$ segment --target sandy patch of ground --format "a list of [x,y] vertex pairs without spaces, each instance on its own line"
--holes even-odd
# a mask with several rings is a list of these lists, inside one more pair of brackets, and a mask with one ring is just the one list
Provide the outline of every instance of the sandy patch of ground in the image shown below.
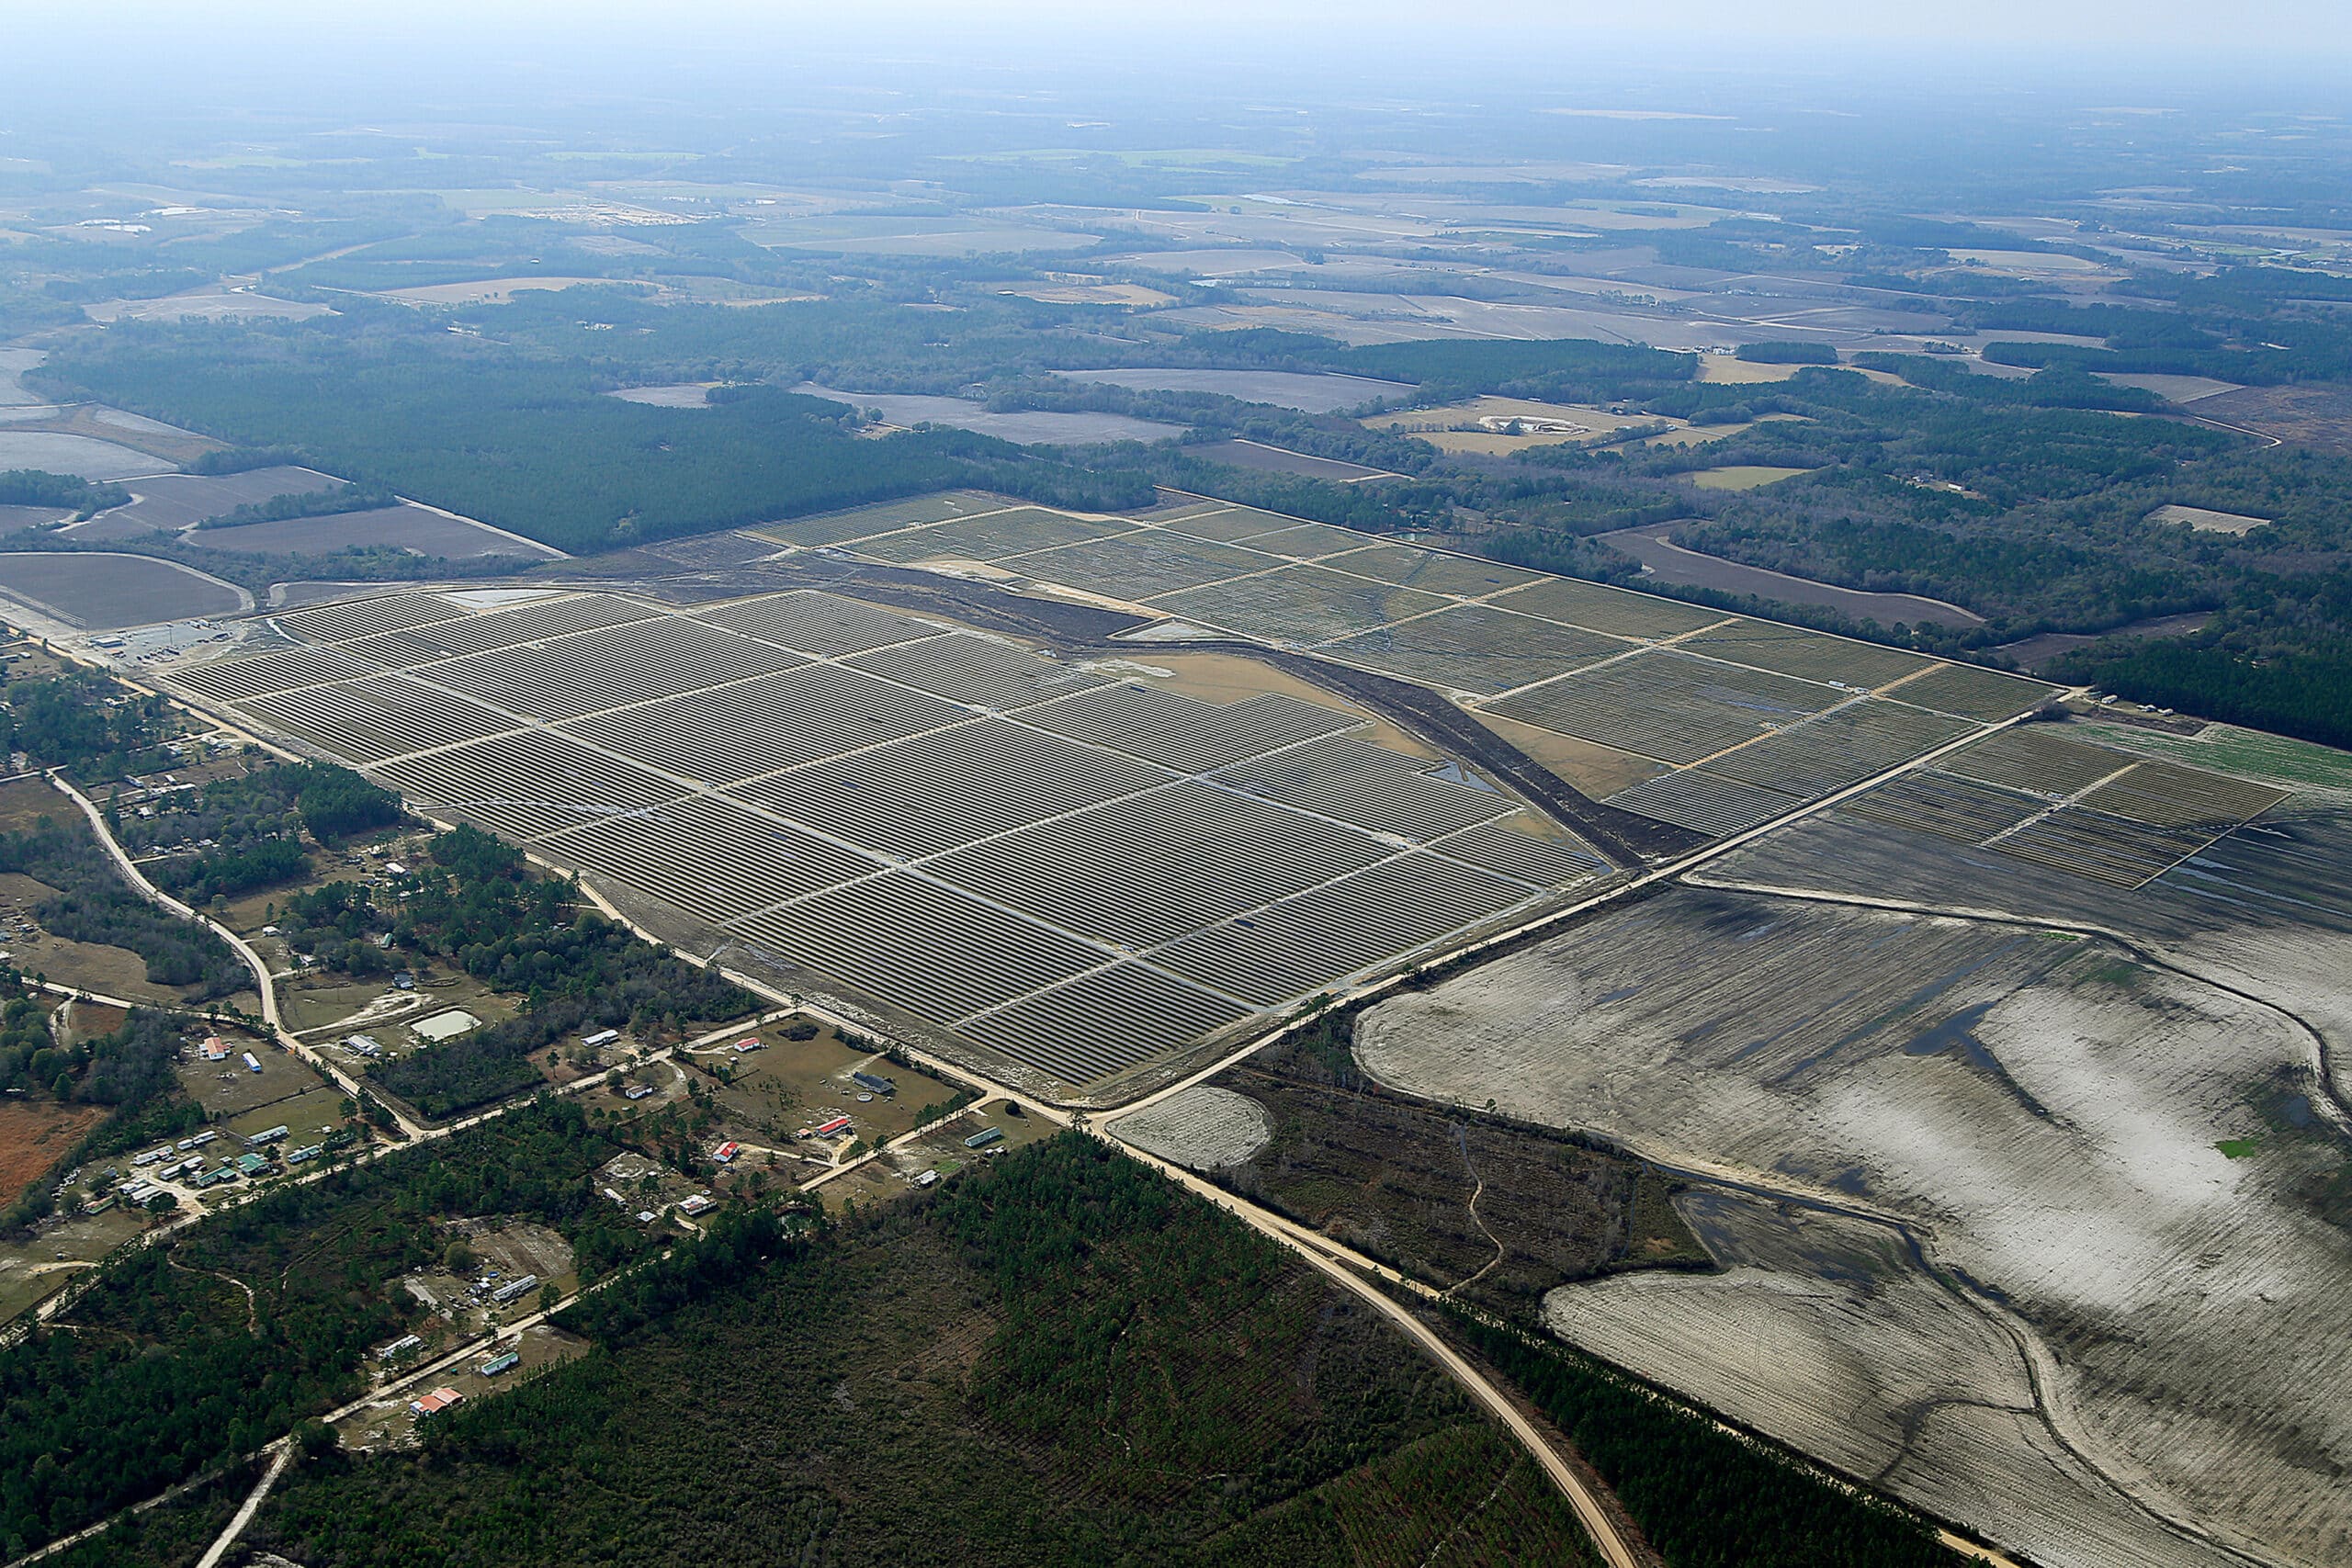
[[2270,519],[2180,504],[2165,504],[2147,513],[2147,522],[2186,525],[2197,532],[2243,536],[2257,528],[2270,525]]
[[[2278,1129],[2312,1093],[2309,1045],[2280,1016],[2228,993],[2133,963],[2109,945],[1997,926],[1686,889],[1372,1010],[1358,1032],[1359,1056],[1384,1083],[1436,1099],[1601,1133],[1646,1155],[1912,1227],[1943,1273],[1905,1297],[1951,1315],[1934,1334],[1959,1345],[1990,1325],[2039,1362],[2048,1433],[2109,1480],[2092,1491],[2007,1408],[2014,1380],[1976,1378],[1982,1408],[1921,1421],[1885,1483],[2054,1567],[2197,1562],[2164,1531],[2156,1517],[2192,1518],[2219,1539],[2281,1561],[2319,1564],[2352,1555],[2352,1501],[2332,1479],[2352,1458],[2352,1414],[2341,1402],[2337,1348],[2352,1336],[2352,1242],[2322,1219],[2312,1193],[2345,1166],[2322,1132]],[[1745,1377],[1758,1426],[1797,1442],[1822,1446],[1821,1356],[1858,1358],[1870,1397],[1832,1409],[1842,1422],[1896,1423],[1923,1398],[1899,1309],[1869,1297],[1861,1307],[1757,1311],[1747,1329],[1689,1343],[1669,1381],[1703,1396]],[[1590,1294],[1577,1309],[1584,1329],[1649,1356],[1681,1329],[1657,1325],[1691,1304]],[[1848,1290],[1835,1259],[1792,1269],[1800,1292]],[[1951,1488],[1972,1476],[1986,1495],[1962,1511]],[[1860,1470],[1860,1450],[1825,1445],[1825,1455]]]
[[1812,471],[1806,468],[1762,465],[1731,465],[1724,467],[1701,470],[1690,475],[1691,480],[1699,489],[1719,491],[1744,491],[1760,488]]
[[1244,1163],[1272,1136],[1266,1111],[1248,1096],[1208,1085],[1197,1085],[1115,1123],[1116,1137],[1136,1147],[1197,1171]]
[[1481,709],[1473,711],[1473,717],[1581,792],[1598,798],[1668,771],[1664,765],[1604,745],[1558,734]]
[[1168,653],[1154,649],[1146,664],[1154,672],[1156,685],[1205,702],[1227,705],[1272,692],[1374,720],[1365,739],[1408,756],[1438,760],[1441,753],[1392,724],[1309,682],[1243,657],[1225,654]]
[[1379,414],[1363,421],[1367,428],[1412,434],[1447,452],[1506,455],[1538,446],[1567,444],[1598,445],[1616,440],[1629,430],[1653,430],[1663,424],[1679,428],[1684,422],[1656,415],[1614,413],[1601,409],[1491,396],[1484,396],[1443,406]]

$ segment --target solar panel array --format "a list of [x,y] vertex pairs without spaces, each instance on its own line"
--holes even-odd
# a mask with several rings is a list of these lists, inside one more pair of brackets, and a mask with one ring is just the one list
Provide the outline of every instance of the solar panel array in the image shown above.
[[[982,560],[1027,579],[1128,602],[1172,618],[1456,693],[1497,716],[1678,768],[1706,766],[1711,778],[1641,784],[1611,803],[1702,832],[1732,831],[1776,815],[1774,794],[1807,799],[1921,756],[1939,745],[2032,708],[2055,690],[2040,682],[1599,583],[1574,580],[1222,502],[1196,502],[1127,519],[1082,518],[1020,505],[933,523],[889,509],[820,523],[828,546],[898,564],[947,557]],[[1805,722],[1866,693],[1901,702],[1848,720]]]
[[2006,730],[1939,760],[1935,770],[1911,773],[1848,801],[1839,809],[1865,819],[1942,838],[2123,888],[2141,886],[2289,797],[2289,791],[2172,762],[2152,760],[2036,728]]
[[[1500,792],[1362,739],[1363,716],[1281,694],[1216,705],[1047,660],[1003,642],[805,590],[676,613],[610,594],[565,594],[477,614],[440,594],[399,594],[311,613],[292,629],[334,641],[191,669],[187,684],[283,733],[349,760],[435,810],[478,822],[561,864],[659,899],[818,986],[838,987],[1076,1085],[1115,1073],[1607,872],[1582,845],[1554,837]],[[1026,518],[996,520],[984,536],[1020,543]]]

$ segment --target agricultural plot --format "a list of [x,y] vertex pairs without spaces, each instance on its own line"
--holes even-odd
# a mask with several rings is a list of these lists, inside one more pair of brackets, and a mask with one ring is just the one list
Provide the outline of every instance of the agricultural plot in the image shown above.
[[1324,656],[1444,689],[1493,694],[1555,677],[1632,651],[1635,644],[1484,604],[1465,604],[1326,644],[1316,650]]
[[1508,696],[1493,705],[1497,714],[1668,762],[1691,763],[1830,707],[1841,695],[1826,686],[1720,663],[1668,649],[1652,649]]
[[1146,390],[1204,393],[1295,409],[1313,413],[1329,413],[1378,400],[1410,395],[1413,385],[1340,374],[1182,368],[1122,369],[1060,371],[1066,379]]
[[1414,589],[1397,587],[1307,565],[1295,566],[1162,596],[1153,601],[1153,608],[1187,618],[1202,620],[1269,642],[1306,645],[1334,639],[1449,606],[1449,600]]
[[76,539],[126,538],[156,532],[177,532],[244,505],[258,503],[279,496],[315,493],[334,489],[341,482],[330,476],[297,466],[270,466],[224,477],[170,473],[139,480],[131,502],[72,530]]
[[0,590],[50,611],[64,620],[90,628],[118,628],[185,618],[231,615],[251,604],[247,596],[230,583],[184,566],[143,555],[28,552],[0,554]]
[[0,429],[0,470],[28,468],[74,476],[95,481],[109,481],[174,470],[176,465],[118,443],[86,435],[64,432]]
[[424,557],[460,560],[489,557],[514,557],[540,559],[557,558],[559,551],[424,506],[403,503],[389,507],[197,530],[186,536],[186,542],[201,549],[266,554],[327,554],[348,549],[391,548]]

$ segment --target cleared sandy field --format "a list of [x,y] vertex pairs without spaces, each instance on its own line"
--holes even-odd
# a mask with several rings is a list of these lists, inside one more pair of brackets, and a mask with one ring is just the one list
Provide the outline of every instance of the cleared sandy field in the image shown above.
[[2185,525],[2197,532],[2242,536],[2271,524],[2269,519],[2181,504],[2165,504],[2156,508],[2144,519],[2149,522]]
[[1266,1110],[1246,1095],[1207,1085],[1197,1085],[1116,1123],[1116,1137],[1135,1146],[1197,1171],[1240,1164],[1250,1158],[1272,1134]]
[[[2109,944],[2001,925],[1687,889],[1373,1010],[1359,1030],[1358,1055],[1382,1081],[1420,1094],[1611,1136],[1649,1156],[1911,1229],[1943,1277],[1862,1289],[1832,1248],[1811,1261],[1720,1254],[1775,1277],[1606,1287],[1559,1298],[1555,1315],[1579,1338],[1863,1474],[1882,1473],[1894,1490],[2056,1567],[2220,1560],[2172,1535],[2160,1520],[2184,1517],[2267,1560],[2319,1564],[2352,1554],[2352,1501],[2329,1478],[2352,1457],[2352,1415],[2339,1399],[2338,1348],[2352,1334],[2352,1248],[2317,1195],[2346,1168],[2341,1137],[2324,1131],[2309,1038],[2280,1014],[2214,987],[2140,964]],[[2011,1344],[2009,1371],[1969,1373],[1972,1416],[1917,1370],[2002,1337]],[[2011,1408],[2029,1362],[2045,1393],[2031,1419],[1984,1414]],[[1899,883],[1875,863],[1860,870],[1874,894]],[[1837,844],[1816,841],[1800,867],[1836,863]],[[1825,1361],[1854,1362],[1825,1389]],[[1830,1442],[1825,1421],[1860,1428]]]
[[[1663,423],[1679,428],[1683,422],[1654,415],[1623,415],[1588,406],[1558,404],[1495,396],[1484,396],[1451,404],[1374,415],[1362,422],[1369,428],[1411,434],[1447,452],[1505,455],[1544,446],[1607,444],[1630,430],[1652,429]],[[1510,433],[1510,422],[1521,424],[1519,434]],[[1492,426],[1461,430],[1456,426]]]
[[68,1106],[10,1100],[0,1103],[0,1206],[10,1204],[69,1150],[83,1134],[106,1118],[105,1109],[87,1105]]
[[1381,400],[1407,396],[1416,389],[1411,384],[1338,374],[1171,367],[1066,371],[1058,373],[1069,379],[1138,389],[1221,395],[1316,413],[1328,413]]
[[1689,477],[1699,489],[1716,491],[1744,491],[1757,489],[1813,471],[1805,468],[1760,465],[1732,465],[1719,468],[1699,470]]
[[32,468],[102,481],[167,471],[175,465],[117,443],[85,435],[57,432],[0,429],[0,469]]

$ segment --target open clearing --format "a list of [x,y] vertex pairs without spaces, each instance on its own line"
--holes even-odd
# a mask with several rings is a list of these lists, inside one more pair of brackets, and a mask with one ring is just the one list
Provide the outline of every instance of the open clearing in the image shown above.
[[862,410],[876,408],[885,423],[907,428],[924,423],[951,425],[1023,445],[1086,445],[1119,441],[1157,442],[1183,434],[1185,427],[1114,413],[1042,411],[993,411],[980,403],[955,397],[843,391],[805,382],[790,389],[797,393],[839,401]]
[[1983,618],[1957,605],[1917,595],[1859,591],[1750,566],[1677,546],[1669,537],[1679,525],[1668,522],[1600,535],[1599,540],[1642,562],[1647,575],[1666,582],[1837,609],[1857,621],[1874,621],[1887,626],[1902,624],[1963,626],[1981,625]]
[[537,559],[558,558],[560,551],[431,508],[404,503],[393,507],[199,530],[187,536],[187,542],[200,548],[263,554],[324,554],[345,549],[390,547],[421,556],[456,560],[486,557],[523,557]]
[[0,590],[77,625],[93,629],[110,629],[182,618],[229,615],[251,607],[251,598],[232,584],[184,566],[152,557],[96,552],[54,553],[0,553]]
[[105,1119],[107,1112],[102,1107],[9,1100],[0,1103],[0,1208],[11,1203],[48,1170],[86,1133]]
[[630,280],[593,277],[551,276],[533,277],[514,277],[428,285],[378,291],[376,297],[414,305],[439,306],[507,302],[520,292],[559,290],[580,287],[630,287]]
[[1690,475],[1691,482],[1701,489],[1721,491],[1744,491],[1757,489],[1812,471],[1804,468],[1758,465],[1731,465],[1699,470]]
[[1618,414],[1600,409],[1485,395],[1454,404],[1375,414],[1362,422],[1369,428],[1412,434],[1447,452],[1505,456],[1540,446],[1569,444],[1601,445],[1619,439],[1628,431],[1654,431],[1662,425],[1679,427],[1683,422],[1648,414]]
[[336,487],[340,481],[311,469],[284,466],[272,466],[225,476],[171,474],[144,479],[132,487],[132,502],[67,530],[74,539],[86,541],[138,537],[159,531],[177,532],[242,506],[265,502],[279,496],[321,492]]
[[27,468],[72,475],[96,481],[115,480],[169,470],[176,465],[122,445],[96,437],[67,433],[0,428],[0,469]]
[[1187,457],[1259,471],[1320,479],[1345,483],[1401,477],[1392,472],[1346,461],[1315,456],[1244,439],[1237,439],[1186,447]]
[[[2352,1420],[2331,1395],[2334,1348],[2352,1328],[2351,1250],[2317,1208],[2312,1183],[2343,1161],[2335,1133],[2267,1131],[2266,1113],[2313,1090],[2309,1043],[2280,1016],[2216,988],[2137,964],[2110,945],[2023,929],[1691,889],[1605,919],[1366,1014],[1356,1045],[1380,1080],[1438,1100],[1604,1134],[1657,1159],[1766,1186],[1854,1220],[1807,1257],[1756,1239],[1724,1249],[1736,1271],[1712,1281],[1629,1280],[1562,1292],[1551,1314],[1582,1343],[1692,1393],[2052,1565],[2221,1562],[2136,1506],[2192,1515],[2296,1562],[2339,1561],[2352,1537],[2352,1506],[2324,1477],[2352,1450]],[[1905,1280],[1917,1268],[1901,1246],[1871,1245],[1888,1289],[1856,1291],[1844,1258],[1889,1220],[1924,1235],[1943,1282]],[[2052,1368],[2048,1405],[2035,1412],[2018,1344]],[[2216,1143],[2253,1135],[2266,1140],[2255,1160],[2228,1160]]]
[[1205,393],[1298,410],[1311,413],[1330,413],[1381,400],[1409,396],[1416,389],[1410,384],[1338,374],[1187,368],[1123,368],[1058,372],[1067,379],[1146,390]]
[[2244,536],[2257,528],[2269,526],[2271,520],[2242,514],[2179,504],[2165,504],[2147,513],[2147,522],[2187,525],[2196,532]]

